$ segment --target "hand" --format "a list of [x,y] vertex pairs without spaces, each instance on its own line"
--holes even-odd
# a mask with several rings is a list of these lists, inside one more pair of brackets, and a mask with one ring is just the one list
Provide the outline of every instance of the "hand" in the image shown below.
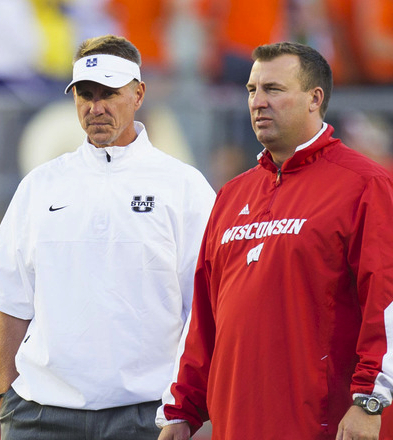
[[162,430],[157,440],[189,440],[191,436],[191,433],[189,425],[187,422],[182,422],[180,423],[176,423],[165,426]]
[[354,405],[347,412],[339,424],[336,440],[378,440],[381,423],[381,415],[369,415],[361,408]]

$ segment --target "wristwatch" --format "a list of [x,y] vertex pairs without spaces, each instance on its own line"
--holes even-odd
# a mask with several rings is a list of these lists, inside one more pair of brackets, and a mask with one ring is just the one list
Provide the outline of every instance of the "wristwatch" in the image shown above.
[[370,415],[378,415],[382,414],[383,406],[379,399],[373,396],[359,396],[354,399],[353,404],[362,408],[363,408],[366,413]]

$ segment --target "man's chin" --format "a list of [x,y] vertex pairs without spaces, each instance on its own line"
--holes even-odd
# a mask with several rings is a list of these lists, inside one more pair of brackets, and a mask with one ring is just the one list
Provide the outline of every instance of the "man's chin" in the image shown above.
[[111,142],[110,141],[107,137],[103,137],[95,136],[94,137],[88,136],[88,139],[90,143],[98,148],[103,148],[109,146],[110,146]]
[[258,133],[257,136],[256,135],[258,141],[262,144],[266,143],[267,142],[268,144],[269,140],[269,136],[266,136],[266,133]]
[[272,130],[262,129],[258,128],[260,129],[254,130],[256,135],[257,140],[262,144],[267,143],[274,141],[276,137]]

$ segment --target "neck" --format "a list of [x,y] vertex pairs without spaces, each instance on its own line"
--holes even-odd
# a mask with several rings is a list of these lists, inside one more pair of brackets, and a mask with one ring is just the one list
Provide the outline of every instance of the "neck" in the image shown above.
[[323,126],[323,121],[321,121],[315,125],[313,129],[307,131],[306,135],[299,136],[298,138],[287,144],[283,142],[277,142],[277,145],[273,145],[263,144],[266,148],[271,154],[273,161],[278,168],[281,168],[284,162],[293,156],[296,152],[297,148],[310,141],[320,132]]
[[97,148],[101,148],[117,146],[118,147],[123,147],[127,146],[133,142],[134,142],[137,137],[137,134],[135,130],[131,136],[122,136],[118,138],[114,141],[112,142],[108,142],[100,143],[88,137],[88,142],[93,145]]

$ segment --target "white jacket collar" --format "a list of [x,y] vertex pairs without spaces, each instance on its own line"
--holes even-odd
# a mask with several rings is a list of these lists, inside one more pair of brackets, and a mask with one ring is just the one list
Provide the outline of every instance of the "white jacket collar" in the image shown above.
[[87,136],[80,149],[80,151],[85,161],[92,166],[104,166],[109,162],[107,156],[110,155],[112,166],[116,168],[120,166],[124,166],[129,159],[147,155],[153,147],[150,142],[145,127],[141,122],[135,121],[134,126],[137,134],[137,138],[133,142],[126,146],[112,146],[110,147],[98,148],[88,142]]

